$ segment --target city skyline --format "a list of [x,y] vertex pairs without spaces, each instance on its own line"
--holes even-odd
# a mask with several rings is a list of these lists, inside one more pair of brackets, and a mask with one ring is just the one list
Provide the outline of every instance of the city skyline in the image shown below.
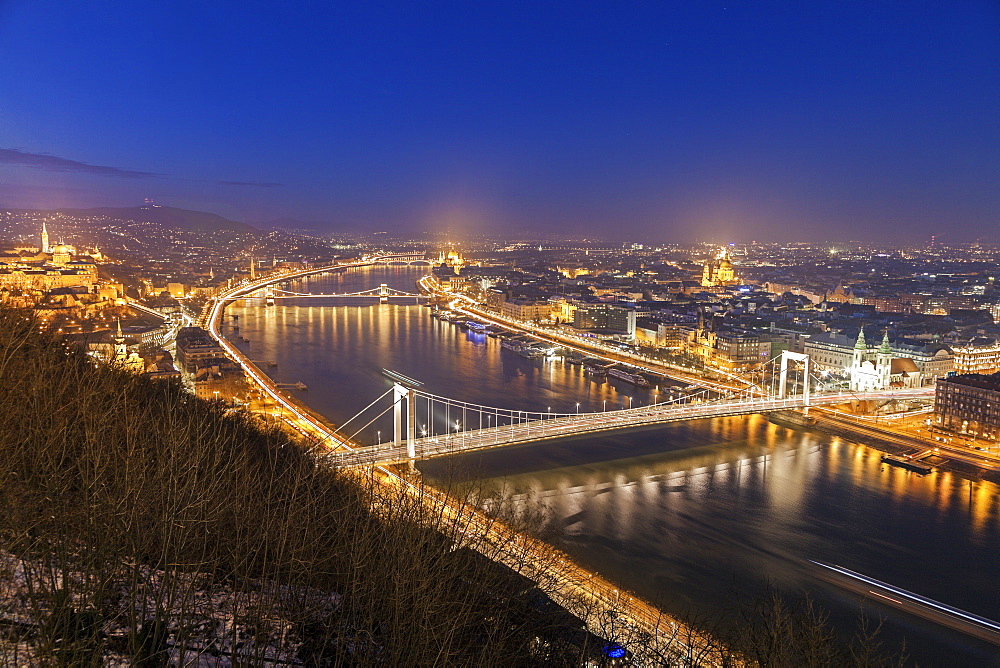
[[257,226],[301,221],[321,230],[453,231],[479,233],[498,228],[640,240],[713,241],[837,240],[896,241],[904,228],[914,241],[936,235],[940,242],[997,241],[999,125],[994,111],[1000,95],[998,13],[990,3],[914,4],[904,14],[888,3],[860,6],[715,3],[694,8],[547,5],[529,10],[414,6],[353,9],[294,7],[273,16],[260,7],[182,5],[89,10],[14,2],[0,8],[4,133],[0,154],[0,206],[11,208],[135,206],[148,197],[162,204],[212,212]]

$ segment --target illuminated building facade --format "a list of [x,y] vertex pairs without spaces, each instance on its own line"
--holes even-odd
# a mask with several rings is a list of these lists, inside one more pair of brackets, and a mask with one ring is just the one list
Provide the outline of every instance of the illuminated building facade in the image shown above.
[[944,429],[995,440],[1000,433],[1000,372],[989,375],[979,374],[964,374],[938,379],[935,395],[935,412],[937,424]]
[[954,355],[954,369],[956,374],[991,374],[1000,372],[1000,342],[994,339],[976,339],[963,346],[956,346],[952,348]]
[[842,334],[830,333],[815,334],[804,341],[803,350],[809,355],[817,371],[848,375],[851,390],[886,389],[890,387],[918,387],[932,385],[936,379],[947,375],[954,371],[954,357],[949,347],[940,344],[912,345],[898,341],[890,343],[885,335],[879,346],[869,346],[862,330],[854,341]]
[[439,265],[446,267],[450,267],[456,275],[460,273],[461,268],[466,264],[464,259],[460,252],[455,248],[451,248],[446,251],[442,250],[439,254]]

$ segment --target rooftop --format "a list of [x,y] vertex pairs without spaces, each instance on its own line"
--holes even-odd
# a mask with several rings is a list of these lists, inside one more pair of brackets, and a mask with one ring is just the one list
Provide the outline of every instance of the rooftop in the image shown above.
[[1000,391],[1000,373],[992,374],[967,374],[957,375],[941,379],[938,381],[952,384],[968,386],[987,390]]

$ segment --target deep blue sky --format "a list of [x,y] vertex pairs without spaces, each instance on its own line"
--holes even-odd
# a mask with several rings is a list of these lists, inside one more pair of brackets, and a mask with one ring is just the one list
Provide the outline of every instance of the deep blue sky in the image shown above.
[[892,240],[1000,238],[1000,3],[993,1],[840,1],[532,2],[289,3],[0,1],[0,205],[16,207],[133,206],[147,196],[163,204],[208,210],[253,223],[281,217],[371,229],[522,229],[602,234],[634,240]]

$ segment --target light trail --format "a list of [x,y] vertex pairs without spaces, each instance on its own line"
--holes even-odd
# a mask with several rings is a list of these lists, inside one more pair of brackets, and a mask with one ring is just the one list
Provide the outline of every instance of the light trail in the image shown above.
[[[842,567],[818,561],[808,560],[813,564],[854,582],[865,585],[861,588],[873,587],[904,600],[899,600],[878,591],[866,590],[871,593],[903,610],[943,623],[951,628],[962,631],[996,644],[1000,645],[1000,624],[992,620],[939,602],[853,571]],[[957,623],[946,623],[948,619]]]

